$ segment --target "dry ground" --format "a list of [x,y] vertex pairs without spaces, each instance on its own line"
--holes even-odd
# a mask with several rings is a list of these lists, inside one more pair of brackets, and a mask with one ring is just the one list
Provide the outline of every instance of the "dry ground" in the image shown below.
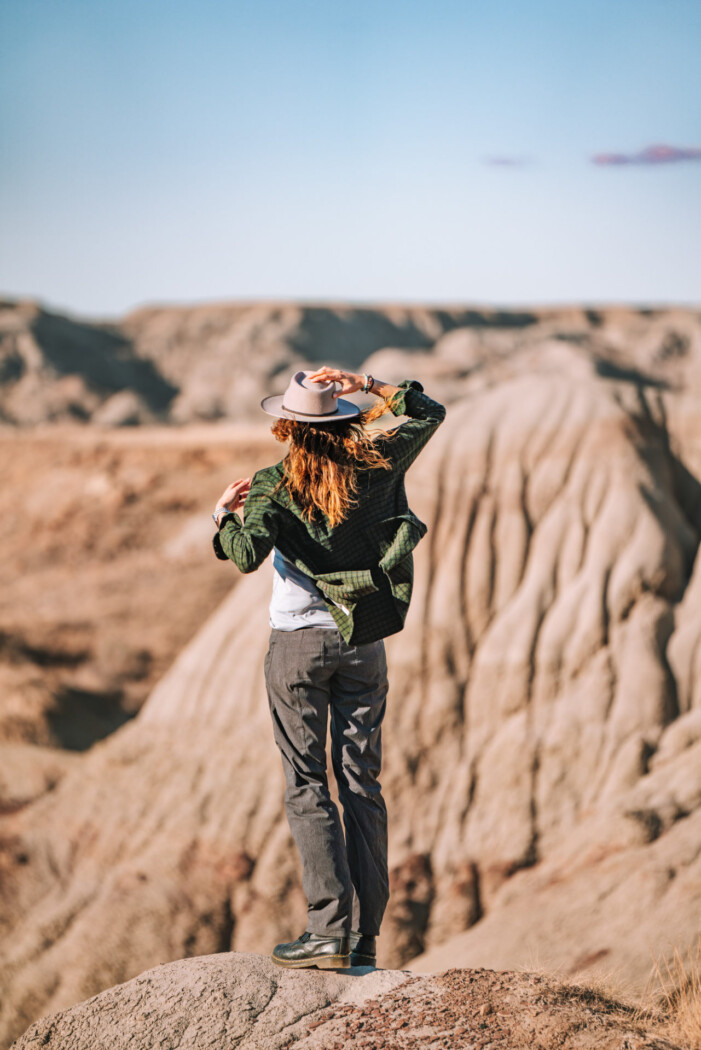
[[240,578],[234,567],[218,561],[211,551],[211,510],[227,483],[281,457],[282,449],[269,434],[269,428],[228,425],[182,427],[144,427],[125,430],[76,426],[41,427],[30,430],[0,428],[0,459],[3,483],[0,489],[0,741],[83,750],[133,715],[180,650]]

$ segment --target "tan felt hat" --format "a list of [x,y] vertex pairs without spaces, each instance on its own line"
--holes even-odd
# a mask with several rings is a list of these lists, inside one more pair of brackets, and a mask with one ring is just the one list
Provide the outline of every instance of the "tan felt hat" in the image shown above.
[[308,379],[316,370],[300,370],[293,375],[284,394],[268,396],[261,401],[261,408],[270,415],[299,421],[320,422],[352,417],[360,414],[361,409],[350,401],[333,397],[334,392],[342,386],[334,381],[322,382],[312,381]]

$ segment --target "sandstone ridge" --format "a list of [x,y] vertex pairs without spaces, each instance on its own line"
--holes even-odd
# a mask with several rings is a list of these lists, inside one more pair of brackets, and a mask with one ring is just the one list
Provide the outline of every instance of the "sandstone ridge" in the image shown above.
[[260,417],[259,399],[280,389],[280,380],[294,369],[329,363],[356,370],[367,369],[390,380],[421,374],[437,397],[450,403],[471,387],[500,380],[516,367],[540,366],[564,343],[592,362],[601,376],[666,387],[693,386],[698,390],[701,371],[701,312],[690,308],[560,307],[521,310],[466,306],[273,302],[216,302],[185,306],[146,306],[109,321],[89,321],[62,315],[31,300],[0,300],[0,422],[21,427],[56,421],[88,422],[108,427],[160,422],[172,424]]

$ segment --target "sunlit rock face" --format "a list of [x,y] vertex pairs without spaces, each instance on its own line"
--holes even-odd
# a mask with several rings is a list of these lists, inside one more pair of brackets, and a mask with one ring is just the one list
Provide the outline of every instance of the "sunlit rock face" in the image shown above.
[[414,306],[353,307],[345,304],[309,305],[287,302],[208,303],[192,306],[146,306],[121,317],[98,322],[63,316],[33,301],[0,299],[0,423],[24,426],[56,421],[93,422],[105,427],[130,426],[160,421],[170,423],[258,418],[260,398],[278,389],[281,374],[328,360],[356,370],[369,355],[384,347],[396,345],[411,351],[430,348],[442,335],[464,324],[516,327],[538,323],[537,314]]
[[[378,350],[432,394],[451,384],[448,417],[406,478],[410,504],[430,529],[415,553],[415,590],[405,630],[387,639],[390,691],[384,732],[384,789],[390,817],[392,893],[380,942],[380,964],[426,967],[554,965],[577,972],[606,962],[641,987],[651,967],[649,950],[692,944],[701,907],[701,675],[700,656],[701,404],[695,387],[699,345],[691,325],[684,351],[663,355],[659,342],[624,346],[624,327],[662,322],[625,313],[602,320],[577,311],[539,343],[520,330],[442,335],[435,348],[436,372],[427,351]],[[49,792],[1,819],[2,1033],[6,1043],[42,1013],[63,1008],[168,960],[226,950],[268,952],[277,941],[300,935],[306,918],[298,861],[284,815],[282,768],[272,738],[262,672],[271,579],[269,564],[241,581],[181,653],[134,719],[91,748]],[[596,331],[611,349],[608,364],[594,350],[579,330]]]
[[306,968],[291,972],[280,968],[268,957],[251,953],[224,953],[182,960],[148,970],[133,979],[31,1024],[13,1050],[34,1050],[52,1044],[77,1050],[120,1050],[130,1043],[144,1050],[234,1046],[241,1050],[337,1050],[347,1047],[374,1047],[398,1050],[409,1045],[449,1045],[458,1049],[477,1045],[484,1037],[497,1050],[533,1044],[570,1050],[616,1050],[625,1046],[641,1050],[681,1050],[680,1031],[665,1018],[634,1021],[634,1010],[593,991],[538,974],[452,969],[446,973],[417,977],[404,971],[355,968],[341,972]]
[[183,424],[200,421],[259,419],[261,398],[280,391],[282,379],[296,369],[330,362],[352,370],[367,369],[388,379],[403,379],[406,368],[429,381],[436,397],[451,403],[469,389],[501,380],[517,370],[542,369],[565,343],[576,357],[588,360],[602,377],[679,388],[701,389],[701,311],[681,308],[639,309],[624,307],[582,308],[577,306],[515,310],[461,306],[380,304],[370,307],[339,303],[316,304],[281,301],[204,303],[184,306],[143,306],[123,316],[97,321],[64,316],[32,300],[0,299],[0,423],[23,426],[60,421],[95,423],[104,428],[159,422]]

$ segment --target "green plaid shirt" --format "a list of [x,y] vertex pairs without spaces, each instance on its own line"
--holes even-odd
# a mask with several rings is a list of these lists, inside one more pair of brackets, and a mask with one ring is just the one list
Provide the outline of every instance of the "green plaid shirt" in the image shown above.
[[373,641],[402,630],[411,598],[413,579],[413,550],[428,528],[408,507],[403,475],[446,416],[445,407],[427,396],[418,380],[403,380],[399,392],[388,399],[388,407],[395,415],[412,417],[395,429],[390,440],[380,431],[375,440],[392,464],[392,469],[362,468],[358,471],[357,504],[344,521],[332,528],[325,519],[307,522],[285,488],[274,491],[283,476],[283,461],[255,472],[244,506],[244,521],[235,512],[225,516],[212,540],[215,553],[220,560],[231,559],[244,574],[257,570],[274,546],[303,572],[314,579],[345,642],[355,645]]

